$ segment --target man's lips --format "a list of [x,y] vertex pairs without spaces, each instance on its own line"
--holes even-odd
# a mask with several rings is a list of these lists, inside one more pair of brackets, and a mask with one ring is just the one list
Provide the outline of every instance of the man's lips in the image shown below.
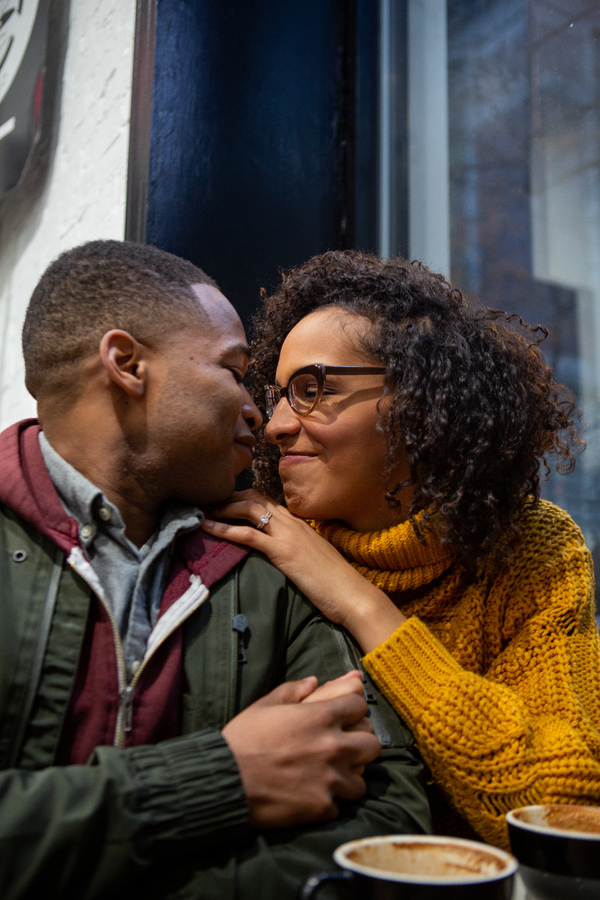
[[243,448],[247,450],[251,457],[255,444],[255,437],[251,434],[244,434],[236,436],[235,443],[242,446]]

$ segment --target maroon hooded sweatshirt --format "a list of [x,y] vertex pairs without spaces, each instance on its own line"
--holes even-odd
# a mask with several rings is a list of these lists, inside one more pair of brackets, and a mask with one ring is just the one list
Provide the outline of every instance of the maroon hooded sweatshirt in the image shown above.
[[[120,699],[116,641],[110,617],[103,603],[90,587],[91,600],[79,664],[56,758],[56,764],[86,763],[96,746],[113,744]],[[48,538],[64,552],[67,560],[74,547],[80,547],[77,522],[66,513],[51,480],[40,449],[38,437],[40,428],[36,420],[30,419],[15,424],[0,434],[0,501]],[[185,688],[182,661],[182,622],[156,650],[143,668],[133,698],[131,729],[125,733],[125,746],[153,743],[181,734],[181,700]],[[167,584],[160,606],[160,617],[190,587],[190,575],[199,576],[207,589],[231,571],[247,554],[247,549],[214,538],[199,529],[183,536],[177,543]]]

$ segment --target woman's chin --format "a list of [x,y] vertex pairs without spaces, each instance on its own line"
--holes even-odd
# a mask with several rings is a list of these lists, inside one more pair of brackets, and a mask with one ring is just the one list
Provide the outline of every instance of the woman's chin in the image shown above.
[[307,513],[304,511],[305,507],[301,504],[296,503],[285,498],[286,507],[291,514],[298,518],[308,519],[311,518],[316,518],[309,512]]
[[285,504],[289,512],[297,518],[308,519],[319,519],[318,508],[309,502],[292,494],[289,495],[284,492]]

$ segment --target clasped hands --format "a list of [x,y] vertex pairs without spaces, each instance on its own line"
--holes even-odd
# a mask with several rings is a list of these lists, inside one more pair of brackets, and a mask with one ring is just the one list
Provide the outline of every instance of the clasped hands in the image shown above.
[[366,788],[362,775],[367,764],[380,756],[381,742],[372,732],[362,688],[362,680],[359,671],[353,671],[318,688],[315,676],[282,684],[238,714],[221,730],[236,760],[248,801],[251,825],[261,829],[278,828],[336,819],[339,800],[352,801],[362,798]]

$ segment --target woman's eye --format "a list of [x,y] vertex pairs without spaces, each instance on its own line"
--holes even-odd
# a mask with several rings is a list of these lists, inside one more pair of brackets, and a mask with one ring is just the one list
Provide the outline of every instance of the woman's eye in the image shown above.
[[238,384],[239,384],[243,383],[244,377],[243,373],[242,372],[232,368],[230,370]]
[[299,379],[294,380],[292,383],[292,393],[299,397],[306,400],[314,399],[318,393],[318,383],[312,379]]

